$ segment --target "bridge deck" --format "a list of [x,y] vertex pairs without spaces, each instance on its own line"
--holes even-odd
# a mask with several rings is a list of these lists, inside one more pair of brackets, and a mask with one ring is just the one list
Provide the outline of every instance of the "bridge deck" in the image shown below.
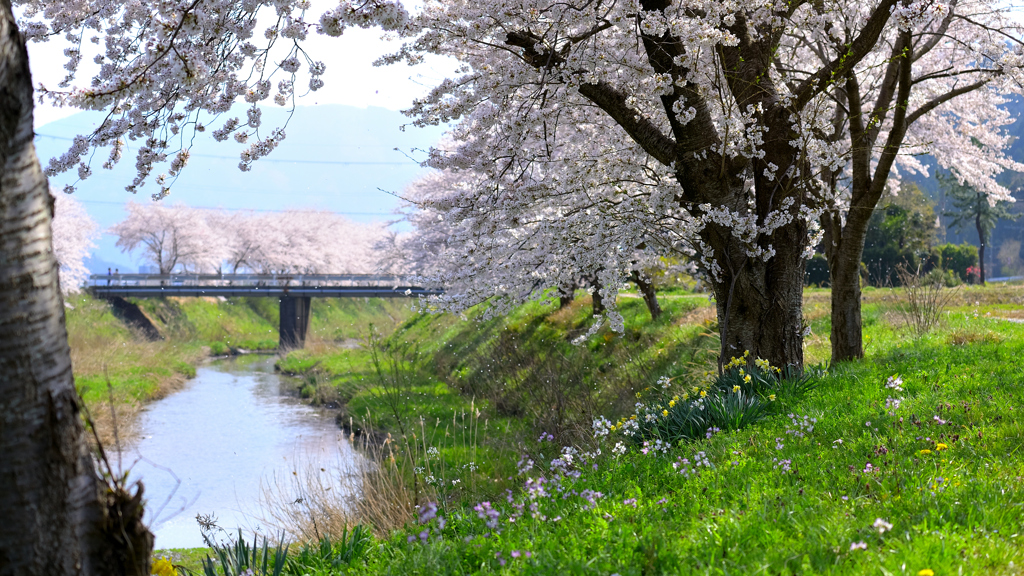
[[413,297],[442,294],[442,291],[410,285],[406,279],[392,275],[350,274],[327,275],[323,274],[285,274],[269,275],[247,274],[181,274],[165,275],[143,274],[90,275],[88,286],[89,292],[98,297],[147,297],[186,296],[197,297],[208,296],[309,297]]

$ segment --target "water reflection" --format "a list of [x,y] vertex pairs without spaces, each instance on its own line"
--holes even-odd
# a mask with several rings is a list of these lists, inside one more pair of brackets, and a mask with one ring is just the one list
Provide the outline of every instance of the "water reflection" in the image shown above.
[[120,456],[125,465],[132,465],[131,477],[144,479],[148,504],[146,517],[156,537],[156,549],[203,546],[203,542],[195,518],[197,513],[215,515],[219,525],[233,532],[237,527],[254,528],[258,526],[261,479],[285,477],[310,465],[332,470],[345,469],[357,456],[331,416],[280,395],[281,378],[273,373],[273,358],[245,357],[220,361],[197,370],[197,376],[180,391],[150,405],[140,419],[141,438]]

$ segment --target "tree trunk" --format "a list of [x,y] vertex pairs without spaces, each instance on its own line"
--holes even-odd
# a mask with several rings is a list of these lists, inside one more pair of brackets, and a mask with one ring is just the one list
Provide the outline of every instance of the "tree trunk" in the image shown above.
[[986,283],[985,266],[985,250],[986,236],[981,217],[981,210],[978,210],[976,217],[976,225],[979,236],[979,282],[983,287]]
[[10,0],[0,0],[0,455],[0,576],[149,575],[152,537],[141,524],[141,485],[134,498],[121,491],[110,491],[98,479],[94,462],[88,451],[74,387],[61,298],[58,288],[58,266],[52,252],[49,191],[33,147],[32,90],[25,43],[17,30]]
[[[734,357],[740,357],[749,351],[751,363],[755,357],[767,360],[774,366],[803,370],[803,336],[802,300],[806,261],[802,257],[807,235],[806,226],[801,223],[793,223],[778,229],[769,240],[777,253],[767,261],[745,255],[739,258],[718,258],[725,265],[720,279],[713,282],[721,340],[720,367]],[[729,251],[733,254],[741,253],[734,244]]]
[[563,309],[571,305],[574,300],[574,288],[571,286],[564,286],[559,288],[559,309]]
[[606,310],[601,293],[602,285],[596,273],[590,278],[589,282],[593,290],[592,295],[592,314],[595,315],[603,314]]
[[828,253],[829,273],[831,288],[831,343],[833,363],[862,358],[864,356],[862,332],[860,263],[864,241],[852,242],[843,237],[840,245]]
[[652,283],[648,281],[646,277],[639,272],[633,270],[631,277],[641,293],[653,320],[657,320],[662,312]]

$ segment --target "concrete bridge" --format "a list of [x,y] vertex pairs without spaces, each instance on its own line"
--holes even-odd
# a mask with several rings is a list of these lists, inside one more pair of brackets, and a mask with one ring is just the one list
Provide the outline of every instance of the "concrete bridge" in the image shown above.
[[441,290],[433,290],[411,285],[400,276],[367,274],[109,274],[96,274],[89,277],[88,290],[95,297],[109,299],[165,297],[169,296],[190,297],[232,296],[269,297],[278,298],[280,315],[279,334],[279,348],[284,349],[303,348],[308,327],[311,297],[362,297],[405,298],[440,294]]

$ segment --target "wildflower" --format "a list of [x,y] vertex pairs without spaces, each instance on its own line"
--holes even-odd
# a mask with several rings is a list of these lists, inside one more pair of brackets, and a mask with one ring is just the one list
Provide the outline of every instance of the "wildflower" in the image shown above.
[[741,387],[738,385],[734,385],[733,387],[733,391],[734,393],[738,393],[740,391]]
[[432,502],[428,502],[422,507],[420,511],[418,520],[420,524],[424,524],[428,522],[433,519],[436,515],[437,511],[437,505]]
[[751,377],[749,374],[744,377],[744,382],[749,384],[751,381]]
[[887,531],[892,529],[892,524],[880,518],[876,518],[872,526],[874,528],[881,534]]
[[623,501],[624,506],[625,505],[630,505],[634,507],[635,509],[637,506],[637,500],[634,498],[630,498]]
[[926,455],[931,454],[931,450],[927,449],[923,449],[919,451],[920,456],[921,455]]
[[669,403],[669,406],[670,408],[675,406],[676,403],[675,400],[671,400]]
[[618,442],[612,449],[613,454],[620,455],[624,454],[627,450],[626,446],[622,442]]
[[776,399],[776,395],[774,394],[770,394],[769,396],[769,400],[771,401],[775,401]]
[[944,443],[937,443],[935,449],[937,451],[948,449],[948,445]]
[[867,549],[867,545],[865,542],[861,541],[862,542],[855,542],[851,543],[850,550],[850,551],[861,550],[865,550]]
[[485,525],[489,528],[493,529],[497,528],[500,512],[499,512],[491,507],[491,503],[489,502],[483,502],[475,506],[473,510],[477,512],[478,518],[485,520]]
[[707,392],[703,390],[701,390],[700,393],[700,397],[703,398],[707,396]]
[[176,573],[172,564],[166,557],[162,557],[155,560],[152,565],[152,573],[156,576],[174,576]]
[[921,570],[917,573],[918,575],[919,576],[934,576],[934,571],[926,568]]

